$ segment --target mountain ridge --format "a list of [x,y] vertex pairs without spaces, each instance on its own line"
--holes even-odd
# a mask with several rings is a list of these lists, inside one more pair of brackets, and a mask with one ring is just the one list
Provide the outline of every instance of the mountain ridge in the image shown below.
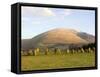
[[38,47],[42,48],[43,47],[54,47],[52,46],[56,47],[60,47],[62,48],[64,47],[62,46],[67,47],[74,45],[80,46],[84,44],[94,43],[95,41],[95,37],[92,35],[86,33],[75,31],[77,30],[72,29],[60,28],[55,28],[57,29],[53,29],[46,32],[40,34],[30,39],[25,39],[23,40],[22,38],[22,50],[26,50]]

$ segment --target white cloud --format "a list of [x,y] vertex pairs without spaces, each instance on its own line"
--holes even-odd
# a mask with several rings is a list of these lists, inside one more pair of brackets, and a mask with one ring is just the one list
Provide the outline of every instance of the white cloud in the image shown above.
[[[69,15],[72,13],[71,9],[57,9],[58,10],[58,12],[55,12],[53,9],[53,8],[44,8],[44,7],[28,7],[28,6],[26,7],[26,6],[24,6],[22,7],[22,15],[23,17],[28,17],[28,18],[33,17],[34,18],[34,16],[58,16],[59,15],[59,10],[62,16]],[[55,8],[54,9],[55,9]]]
[[30,16],[28,17],[39,16],[54,16],[54,13],[52,12],[53,11],[48,8],[36,7],[27,7],[23,6],[22,9],[22,16],[28,16],[26,17]]
[[65,14],[66,15],[70,15],[72,13],[71,9],[66,9],[64,10]]
[[46,15],[50,16],[54,16],[55,15],[53,11],[52,11],[48,8],[44,8],[44,13],[45,11]]

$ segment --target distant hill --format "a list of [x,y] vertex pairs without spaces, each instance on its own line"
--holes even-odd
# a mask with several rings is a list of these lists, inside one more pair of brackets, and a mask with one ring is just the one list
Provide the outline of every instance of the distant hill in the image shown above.
[[72,48],[79,47],[86,44],[93,43],[95,42],[95,36],[85,33],[76,31],[77,30],[69,29],[61,28],[58,28],[51,30],[40,34],[36,36],[31,39],[22,39],[22,50],[26,50],[35,48],[39,47],[37,48],[47,48],[45,47],[52,48],[62,48],[63,49],[68,48]]
[[83,32],[79,32],[77,35],[83,39],[84,39],[90,43],[94,43],[95,41],[95,37],[94,36]]

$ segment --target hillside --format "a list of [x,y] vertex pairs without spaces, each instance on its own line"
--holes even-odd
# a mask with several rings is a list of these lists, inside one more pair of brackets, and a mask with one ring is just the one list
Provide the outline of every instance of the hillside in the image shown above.
[[32,49],[35,48],[39,47],[40,48],[44,48],[48,47],[49,48],[63,48],[64,50],[64,48],[79,47],[83,45],[95,42],[95,37],[92,35],[86,33],[75,31],[77,30],[69,29],[61,28],[57,28],[52,30],[51,30],[40,34],[36,36],[31,39],[22,39],[22,50]]

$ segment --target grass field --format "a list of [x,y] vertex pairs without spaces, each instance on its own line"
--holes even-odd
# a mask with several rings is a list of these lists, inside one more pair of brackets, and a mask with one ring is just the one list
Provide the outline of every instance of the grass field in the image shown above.
[[64,68],[68,68],[83,67],[90,67],[95,65],[95,53],[76,53],[74,54],[57,55],[47,55],[33,56],[22,56],[21,59],[21,70],[23,71],[32,70],[36,70],[51,69]]

